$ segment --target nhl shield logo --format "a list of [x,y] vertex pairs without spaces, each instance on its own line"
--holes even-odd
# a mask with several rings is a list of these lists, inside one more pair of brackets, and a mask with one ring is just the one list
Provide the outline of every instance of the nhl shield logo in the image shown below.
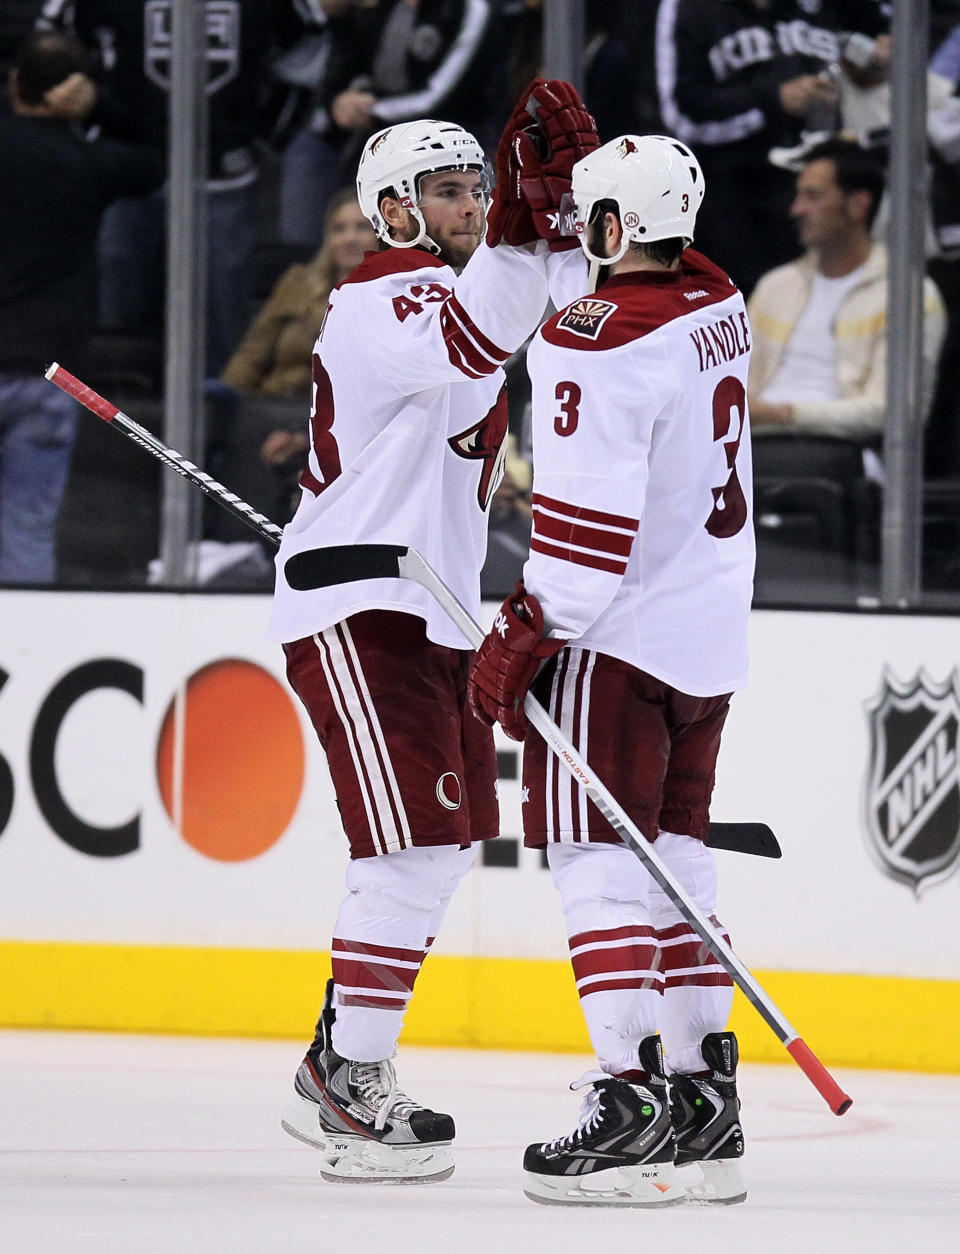
[[950,876],[960,864],[960,768],[958,764],[958,732],[960,728],[960,679],[956,670],[941,684],[934,683],[923,670],[905,685],[886,669],[879,694],[867,704],[871,735],[871,762],[865,798],[865,820],[869,846],[883,871],[893,879],[911,886],[918,897],[924,889]]

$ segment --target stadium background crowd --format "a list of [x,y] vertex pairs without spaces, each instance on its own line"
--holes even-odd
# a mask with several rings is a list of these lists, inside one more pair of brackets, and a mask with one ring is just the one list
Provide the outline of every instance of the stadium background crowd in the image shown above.
[[[213,475],[282,524],[288,517],[305,446],[310,351],[330,291],[373,241],[350,193],[362,141],[380,127],[413,117],[440,116],[470,128],[490,153],[520,87],[542,69],[543,19],[541,0],[218,0],[208,4],[209,126],[205,466]],[[603,140],[624,133],[672,133],[691,145],[703,165],[710,208],[696,242],[729,271],[749,299],[761,278],[804,253],[795,201],[797,179],[814,142],[840,134],[854,138],[883,169],[889,120],[890,5],[877,0],[586,0],[583,95]],[[851,435],[785,429],[754,444],[758,470],[758,595],[842,601],[869,586],[877,571],[882,443],[877,427]],[[930,405],[922,440],[930,511],[925,526],[924,582],[954,599],[960,591],[960,353],[960,96],[960,0],[932,0],[930,11],[928,273],[932,277]],[[65,364],[152,430],[162,428],[165,188],[113,194],[96,237],[96,294],[83,303],[67,294],[72,333],[84,343]],[[8,0],[0,12],[0,71],[5,79],[32,31],[67,31],[87,49],[89,91],[74,87],[57,97],[53,120],[77,138],[106,133],[166,154],[170,4],[132,0]],[[55,536],[56,566],[7,567],[0,547],[0,582],[138,587],[157,574],[159,471],[141,452],[82,418],[60,448],[66,483]],[[24,516],[5,524],[5,504],[31,490],[22,477],[46,473],[15,453],[23,412],[13,385],[66,355],[61,343],[47,343],[25,316],[15,257],[0,262],[0,545],[13,543]],[[498,598],[511,587],[525,555],[529,531],[528,385],[521,351],[509,364],[510,446],[507,478],[493,505],[484,593]],[[271,581],[270,556],[229,520],[207,511],[199,576],[208,586],[265,588]],[[7,142],[15,143],[21,119],[10,98],[3,105]],[[24,209],[0,192],[0,231],[14,239],[7,217]],[[882,244],[887,221],[881,204],[872,239]],[[882,353],[883,307],[873,327]]]

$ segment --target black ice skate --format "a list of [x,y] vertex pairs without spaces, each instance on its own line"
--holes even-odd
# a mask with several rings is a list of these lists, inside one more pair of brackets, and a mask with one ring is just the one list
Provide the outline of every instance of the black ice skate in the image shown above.
[[294,1082],[295,1094],[280,1123],[294,1137],[323,1151],[325,1165],[319,1174],[330,1181],[407,1182],[434,1182],[448,1178],[454,1170],[451,1143],[456,1130],[451,1116],[425,1109],[399,1090],[392,1061],[360,1062],[342,1058],[332,1048],[332,1028],[335,1019],[332,979],[328,982],[314,1041],[298,1069]]
[[671,1114],[677,1138],[677,1166],[694,1164],[702,1171],[702,1183],[687,1186],[688,1200],[699,1203],[734,1204],[746,1200],[746,1189],[739,1163],[744,1151],[744,1140],[740,1120],[735,1074],[738,1061],[738,1047],[735,1035],[731,1032],[709,1033],[702,1041],[701,1052],[712,1074],[703,1078],[684,1075],[670,1076]]
[[540,1203],[611,1205],[642,1207],[665,1206],[683,1202],[686,1195],[675,1174],[675,1137],[670,1118],[659,1036],[650,1036],[639,1045],[639,1065],[651,1078],[641,1085],[593,1071],[570,1087],[577,1088],[592,1084],[582,1104],[578,1126],[571,1134],[546,1143],[529,1145],[524,1156],[525,1195]]

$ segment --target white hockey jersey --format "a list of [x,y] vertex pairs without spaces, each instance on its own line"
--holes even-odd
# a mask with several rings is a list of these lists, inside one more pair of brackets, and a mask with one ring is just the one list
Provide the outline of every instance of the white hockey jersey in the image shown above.
[[527,353],[533,389],[534,524],[524,585],[540,599],[552,635],[621,659],[694,696],[716,695],[742,687],[748,677],[747,631],[755,555],[746,383],[751,336],[743,299],[727,276],[699,253],[687,249],[677,272],[629,272],[612,277],[595,294],[574,301],[543,325]]
[[284,577],[284,563],[294,554],[311,548],[358,543],[386,543],[413,547],[427,560],[476,620],[479,616],[479,572],[485,556],[489,501],[502,476],[508,418],[502,364],[536,327],[547,303],[547,267],[542,254],[482,244],[460,275],[424,249],[391,249],[371,254],[334,293],[314,350],[310,453],[297,512],[285,529],[277,560],[277,581],[268,639],[287,642],[313,634],[352,614],[375,607],[411,613],[425,619],[428,637],[437,644],[466,649],[468,643],[426,591],[408,580],[378,579],[303,592],[291,590]]

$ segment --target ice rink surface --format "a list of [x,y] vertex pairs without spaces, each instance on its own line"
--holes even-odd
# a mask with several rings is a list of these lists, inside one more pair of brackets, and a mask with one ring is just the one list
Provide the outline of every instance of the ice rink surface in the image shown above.
[[560,1135],[574,1127],[580,1097],[565,1088],[591,1061],[577,1056],[403,1049],[399,1061],[400,1083],[417,1099],[455,1114],[457,1169],[451,1180],[432,1186],[331,1185],[319,1179],[316,1152],[286,1137],[278,1124],[302,1050],[296,1043],[126,1036],[85,1033],[0,1031],[0,1249],[5,1254],[174,1254],[375,1254],[556,1254],[649,1252],[653,1254],[922,1254],[956,1249],[960,1227],[960,1077],[849,1071],[837,1075],[856,1103],[843,1118],[834,1117],[794,1064],[741,1068],[748,1201],[732,1207],[681,1207],[660,1211],[537,1206],[522,1195],[520,1161],[526,1142]]

